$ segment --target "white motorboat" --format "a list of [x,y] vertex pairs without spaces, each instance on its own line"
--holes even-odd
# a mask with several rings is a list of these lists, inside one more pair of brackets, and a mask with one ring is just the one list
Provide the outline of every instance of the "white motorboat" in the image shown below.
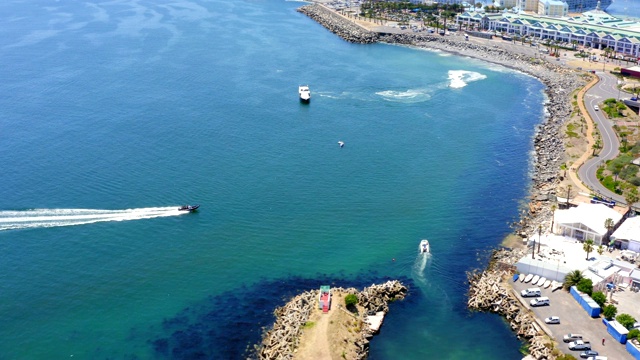
[[547,280],[545,277],[541,277],[537,283],[536,284],[537,286],[542,287],[543,285]]
[[309,102],[311,97],[311,95],[309,87],[306,85],[303,85],[299,86],[299,92],[300,100],[303,102]]
[[519,279],[519,280],[521,283],[524,282],[527,275],[525,274],[520,274]]
[[544,284],[543,283],[543,288],[549,288],[550,284],[551,286],[551,282],[550,280],[546,280]]
[[419,248],[419,253],[423,254],[427,253],[426,254],[430,253],[430,245],[428,240],[424,239],[420,241]]
[[340,148],[344,147],[345,143],[342,141],[338,141],[338,144]]
[[528,274],[525,278],[524,282],[527,283],[531,281],[534,275],[532,274]]
[[539,281],[540,277],[539,275],[535,275],[531,281],[531,284],[535,285]]

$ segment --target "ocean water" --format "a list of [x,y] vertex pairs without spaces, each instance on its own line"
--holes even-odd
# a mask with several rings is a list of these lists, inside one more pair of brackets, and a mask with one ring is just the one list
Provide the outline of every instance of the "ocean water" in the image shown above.
[[[294,293],[324,285],[361,287],[396,277],[410,286],[408,299],[393,304],[381,332],[371,344],[371,359],[509,359],[518,359],[520,343],[500,316],[467,312],[465,271],[483,265],[487,250],[499,244],[517,215],[528,186],[533,130],[543,120],[543,85],[528,76],[474,60],[398,46],[348,44],[295,10],[301,3],[278,1],[167,1],[131,0],[86,2],[0,1],[0,252],[0,359],[194,359],[241,359],[259,339],[263,328],[273,321],[272,311]],[[313,98],[308,106],[297,101],[297,85],[310,84]],[[429,238],[433,254],[428,260],[416,256],[420,239]],[[202,204],[200,211],[192,214],[176,211],[183,203]]]
[[640,0],[613,0],[612,4],[605,10],[610,14],[615,15],[624,19],[629,18],[633,18],[640,21]]

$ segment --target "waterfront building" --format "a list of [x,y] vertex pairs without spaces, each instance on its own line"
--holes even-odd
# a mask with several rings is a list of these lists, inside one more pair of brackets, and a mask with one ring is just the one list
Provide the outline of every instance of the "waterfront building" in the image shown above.
[[611,218],[616,225],[622,218],[623,215],[603,204],[597,204],[581,203],[576,207],[554,211],[554,222],[553,233],[558,234],[576,239],[580,241],[593,240],[595,245],[608,245],[603,243],[603,240],[607,234],[608,230],[605,226],[605,221]]
[[568,12],[568,6],[566,2],[559,0],[538,0],[538,9],[537,13],[541,15],[551,16],[554,17],[567,16]]
[[611,240],[615,242],[622,249],[626,249],[631,250],[636,252],[640,252],[640,216],[637,216],[626,219],[621,225],[611,236]]
[[456,21],[459,26],[481,29],[531,39],[545,40],[569,44],[581,45],[588,48],[601,49],[610,48],[618,54],[637,58],[640,57],[640,22],[620,19],[600,11],[587,12],[580,15],[557,17],[533,14],[508,12],[499,13],[465,12],[457,16]]

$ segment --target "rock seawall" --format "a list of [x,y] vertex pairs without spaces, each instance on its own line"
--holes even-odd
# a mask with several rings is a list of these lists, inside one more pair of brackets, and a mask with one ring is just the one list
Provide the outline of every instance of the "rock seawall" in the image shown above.
[[310,4],[297,9],[297,11],[303,13],[346,41],[354,43],[361,43],[363,44],[374,43],[378,41],[378,34],[373,32],[368,31],[360,26],[336,13],[320,5],[314,4]]
[[[273,327],[264,334],[262,342],[257,353],[258,359],[270,360],[281,359],[293,359],[296,350],[300,345],[300,339],[304,326],[309,320],[310,316],[318,305],[319,290],[311,290],[298,295],[291,299],[288,303],[274,311],[276,318]],[[334,296],[339,293],[344,294],[355,294],[358,299],[358,306],[363,309],[365,313],[382,311],[386,314],[389,310],[388,305],[392,301],[404,299],[408,291],[406,287],[396,279],[382,284],[374,284],[360,291],[354,288],[335,288],[331,290]],[[351,359],[364,359],[368,356],[369,342],[374,334],[367,326],[363,326],[358,333],[350,333],[351,338],[344,341],[351,341],[355,346],[356,352]],[[346,311],[341,305],[334,302],[330,311]]]
[[470,286],[468,296],[468,308],[472,310],[493,312],[502,315],[509,323],[511,328],[519,338],[526,339],[529,343],[529,353],[536,359],[547,359],[552,360],[560,355],[559,351],[553,351],[552,340],[547,336],[530,311],[525,308],[514,294],[512,288],[508,283],[515,271],[515,262],[524,255],[524,250],[509,251],[505,250],[495,250],[492,255],[489,267],[483,271],[475,271],[467,273]]

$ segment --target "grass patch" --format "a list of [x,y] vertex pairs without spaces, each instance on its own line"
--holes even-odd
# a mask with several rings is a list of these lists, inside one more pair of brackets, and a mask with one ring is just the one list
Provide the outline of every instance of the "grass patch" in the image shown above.
[[311,321],[307,321],[303,326],[304,329],[308,329],[313,327],[317,324],[315,322]]

